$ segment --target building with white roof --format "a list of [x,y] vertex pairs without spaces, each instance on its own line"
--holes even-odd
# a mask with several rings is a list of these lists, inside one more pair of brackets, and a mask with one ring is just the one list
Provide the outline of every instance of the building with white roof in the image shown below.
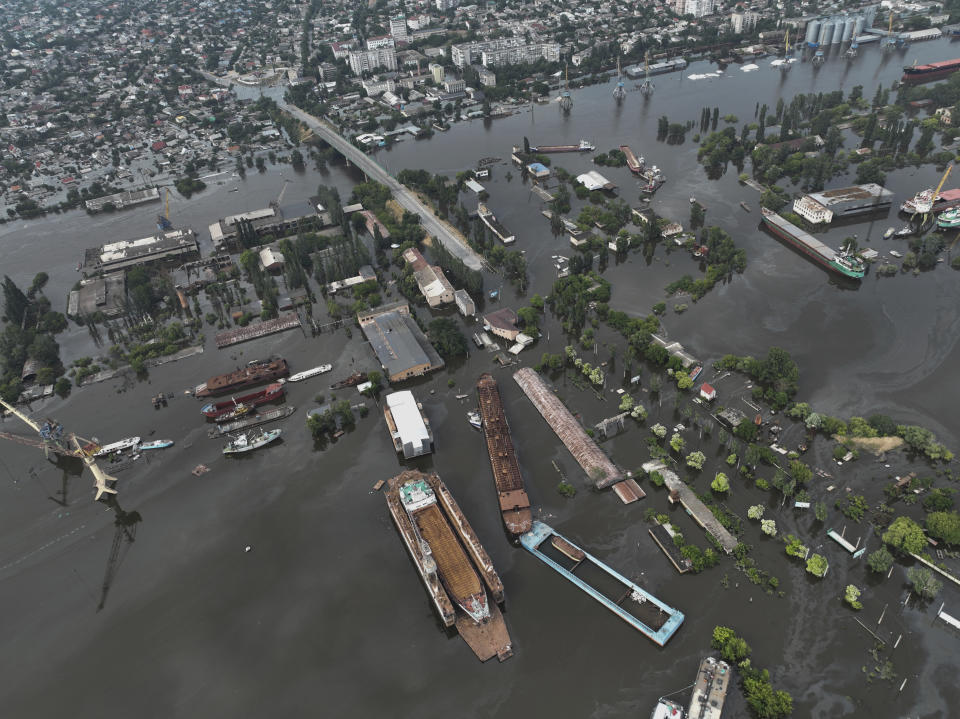
[[400,391],[385,396],[384,415],[396,451],[408,459],[432,453],[433,449],[433,437],[428,420],[420,405],[410,391]]

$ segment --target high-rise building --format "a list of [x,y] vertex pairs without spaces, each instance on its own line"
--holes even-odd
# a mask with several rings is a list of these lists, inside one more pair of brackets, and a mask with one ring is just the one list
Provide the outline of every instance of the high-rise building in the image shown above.
[[365,71],[371,71],[382,68],[389,71],[395,71],[397,68],[396,53],[394,47],[380,47],[375,49],[355,51],[350,52],[348,57],[350,67],[354,74],[359,75]]
[[396,41],[406,41],[408,38],[406,16],[402,14],[390,18],[390,34]]
[[471,64],[479,63],[486,67],[535,61],[542,58],[554,62],[559,61],[560,49],[559,43],[545,42],[528,42],[522,38],[514,37],[490,41],[466,43],[452,46],[451,51],[452,62],[461,68]]
[[440,12],[444,12],[449,9],[457,7],[459,4],[459,0],[435,0],[436,7]]

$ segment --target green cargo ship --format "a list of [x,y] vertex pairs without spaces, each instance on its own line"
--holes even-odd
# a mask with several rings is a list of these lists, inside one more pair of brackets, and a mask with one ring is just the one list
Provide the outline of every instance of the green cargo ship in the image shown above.
[[853,279],[861,279],[865,276],[866,267],[862,257],[840,251],[833,250],[803,230],[767,208],[761,208],[764,223],[775,234],[818,264],[845,277]]

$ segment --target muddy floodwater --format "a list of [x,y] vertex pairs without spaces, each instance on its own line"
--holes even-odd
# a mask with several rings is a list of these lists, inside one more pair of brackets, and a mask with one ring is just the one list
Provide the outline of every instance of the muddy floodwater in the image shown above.
[[[117,473],[118,502],[92,503],[91,481],[72,460],[46,460],[40,451],[7,441],[0,443],[0,700],[3,717],[401,717],[648,717],[658,697],[689,687],[717,623],[733,627],[753,648],[753,663],[769,669],[775,686],[794,695],[796,717],[948,717],[957,714],[957,634],[935,617],[939,606],[960,613],[960,590],[948,581],[934,603],[905,602],[907,563],[879,579],[825,535],[830,527],[872,552],[881,542],[868,523],[850,522],[832,506],[849,486],[877,505],[890,478],[913,470],[934,476],[936,471],[895,452],[882,461],[868,455],[840,468],[831,459],[833,444],[819,437],[803,460],[833,475],[810,482],[810,495],[830,507],[826,524],[735,477],[726,504],[738,516],[758,567],[780,580],[776,593],[750,584],[730,557],[699,575],[679,575],[647,533],[646,508],[668,513],[690,542],[706,547],[703,531],[645,480],[646,499],[624,507],[612,492],[588,491],[585,475],[511,377],[482,350],[408,386],[421,401],[437,436],[433,456],[398,462],[378,404],[350,389],[331,392],[328,384],[359,369],[379,369],[359,330],[314,336],[295,330],[218,351],[209,336],[202,354],[152,369],[146,382],[115,378],[33,406],[34,415],[56,417],[72,432],[109,441],[132,435],[176,441]],[[956,378],[960,290],[948,260],[932,271],[883,279],[870,272],[857,287],[844,286],[759,228],[759,193],[738,183],[735,167],[711,182],[696,162],[696,144],[667,145],[656,141],[657,118],[695,122],[704,106],[752,123],[755,104],[863,85],[866,97],[897,79],[904,64],[953,58],[960,53],[944,39],[889,55],[867,46],[851,63],[835,55],[821,68],[799,62],[785,79],[763,59],[753,73],[731,64],[720,78],[689,79],[717,69],[703,62],[655,79],[656,92],[648,101],[632,91],[618,108],[611,97],[613,82],[576,91],[569,117],[550,104],[491,123],[461,123],[427,141],[405,140],[376,158],[393,173],[408,167],[453,174],[474,167],[481,157],[500,157],[485,185],[491,207],[529,260],[530,294],[547,295],[556,276],[550,256],[571,253],[566,236],[553,237],[541,201],[508,165],[511,145],[592,141],[601,152],[627,143],[668,176],[650,205],[660,214],[688,225],[690,196],[748,252],[748,270],[663,321],[665,333],[701,360],[722,401],[747,410],[745,378],[715,373],[711,363],[726,353],[761,355],[773,344],[787,349],[800,366],[800,399],[833,416],[886,413],[899,422],[927,425],[952,450],[960,449]],[[470,520],[503,579],[514,656],[505,663],[479,664],[462,640],[443,631],[374,484],[406,467],[439,472]],[[497,378],[535,516],[687,616],[665,648],[657,647],[504,535],[484,442],[466,420],[477,377],[486,370]],[[238,458],[225,458],[187,388],[257,357],[287,357],[294,372],[330,362],[333,373],[288,386],[287,402],[297,408],[277,444]],[[109,215],[66,214],[0,226],[1,269],[23,286],[40,270],[50,273],[47,295],[62,310],[84,247],[152,233],[158,204]],[[264,173],[210,178],[208,191],[170,204],[175,225],[194,227],[206,243],[208,225],[224,215],[265,206],[286,187],[284,203],[308,199],[320,183],[336,186],[345,200],[359,177],[343,165],[298,173],[277,164]],[[645,316],[670,281],[699,269],[689,254],[660,247],[649,263],[638,252],[603,273],[613,285],[611,308]],[[602,445],[619,466],[632,470],[648,459],[648,427],[657,421],[671,428],[684,418],[671,391],[650,395],[651,368],[643,366],[637,399],[651,411],[647,422]],[[368,405],[355,430],[324,446],[314,446],[303,420],[319,394]],[[748,505],[765,504],[780,533],[793,533],[831,562],[828,576],[817,581],[745,517]],[[550,380],[587,427],[617,413],[616,380],[598,395],[559,375]],[[822,238],[835,247],[850,233],[883,255],[907,243],[881,239],[886,227],[901,225],[894,206],[886,216],[831,229]],[[639,187],[626,168],[597,168],[587,154],[553,155],[553,163],[576,174],[595,168],[619,185],[619,196],[639,207]],[[717,428],[707,437],[690,427],[681,434],[709,458],[693,485],[701,493],[726,463]],[[939,181],[937,169],[927,165],[888,173],[896,204]],[[601,325],[596,350],[579,348],[588,362],[612,361],[611,379],[622,376],[623,339]],[[548,310],[539,342],[518,357],[523,367],[571,343]],[[59,339],[65,359],[98,352],[85,329],[73,326]],[[485,288],[503,290],[499,305],[520,308],[529,300],[489,273]],[[863,589],[864,610],[855,614],[840,599],[850,582]],[[733,688],[723,716],[746,716],[745,699]],[[784,446],[797,447],[803,430],[786,421]],[[556,493],[562,473],[579,491],[572,500]],[[172,394],[168,407],[154,410],[149,399],[161,391]],[[870,678],[886,660],[893,664],[894,679]],[[7,418],[0,431],[27,434],[21,423]],[[888,644],[875,657],[873,632]],[[211,470],[197,478],[190,471],[201,462]]]

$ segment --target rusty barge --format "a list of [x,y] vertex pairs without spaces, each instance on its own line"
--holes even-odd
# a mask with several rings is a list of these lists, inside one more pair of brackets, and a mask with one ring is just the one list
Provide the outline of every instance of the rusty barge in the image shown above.
[[195,397],[205,397],[229,393],[254,385],[270,382],[289,375],[289,368],[285,359],[278,358],[264,361],[256,360],[251,362],[246,366],[235,371],[212,377],[202,384],[197,386],[194,391]]
[[634,174],[639,174],[645,170],[645,162],[643,157],[637,158],[631,148],[627,145],[622,145],[618,148],[624,153],[629,170]]
[[386,500],[393,519],[443,624],[448,627],[454,627],[482,662],[495,656],[502,661],[512,656],[512,643],[499,606],[503,601],[503,587],[490,559],[460,508],[438,475],[408,470],[388,480]]
[[504,524],[511,535],[515,537],[530,531],[532,524],[532,515],[530,503],[516,456],[509,427],[503,409],[497,382],[489,373],[483,373],[477,383],[477,388],[482,424]]

